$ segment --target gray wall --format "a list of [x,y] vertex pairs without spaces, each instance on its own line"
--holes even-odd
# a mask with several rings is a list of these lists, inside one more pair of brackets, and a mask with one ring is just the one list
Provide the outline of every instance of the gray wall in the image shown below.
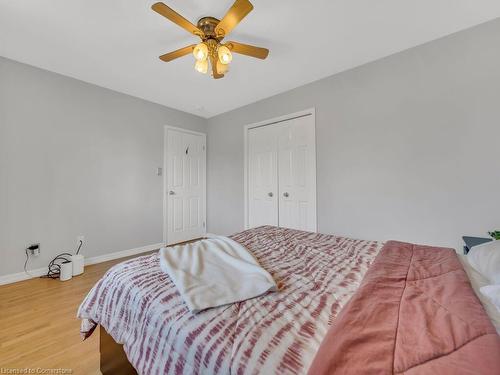
[[156,176],[156,168],[163,165],[163,126],[167,124],[205,132],[206,120],[201,118],[9,60],[0,57],[0,275],[23,271],[24,249],[30,242],[42,242],[42,254],[29,266],[33,268],[46,266],[55,255],[63,251],[74,250],[77,236],[81,234],[86,236],[86,246],[83,252],[88,257],[162,242],[162,177]]
[[318,228],[322,232],[370,239],[394,239],[446,246],[460,247],[462,234],[483,235],[488,229],[500,228],[500,54],[500,19],[473,28],[241,108],[210,119],[208,129],[208,230],[213,233],[228,234],[241,230],[244,224],[243,151],[243,125],[252,123],[312,107],[316,108]]

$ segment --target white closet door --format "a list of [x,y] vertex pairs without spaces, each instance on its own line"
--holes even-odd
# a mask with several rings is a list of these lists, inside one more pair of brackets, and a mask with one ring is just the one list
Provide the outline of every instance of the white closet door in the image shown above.
[[278,127],[271,125],[250,129],[248,134],[248,225],[250,228],[262,225],[278,225],[278,201],[277,196],[278,192],[277,143]]
[[316,166],[315,143],[315,125],[313,116],[304,116],[281,123],[278,140],[279,158],[279,226],[295,229],[311,231],[316,231]]
[[205,136],[169,129],[167,129],[167,142],[166,164],[167,172],[167,244],[173,244],[201,237],[205,234],[205,175],[206,171]]

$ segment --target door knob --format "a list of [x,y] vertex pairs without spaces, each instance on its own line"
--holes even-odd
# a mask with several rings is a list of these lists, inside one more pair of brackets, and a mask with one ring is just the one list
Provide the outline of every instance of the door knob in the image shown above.
[[271,192],[269,192],[268,195],[269,197],[273,197],[273,193]]
[[169,191],[169,195],[175,195],[175,192],[171,190]]
[[283,195],[286,199],[287,198],[289,197],[289,193],[288,192],[284,192]]

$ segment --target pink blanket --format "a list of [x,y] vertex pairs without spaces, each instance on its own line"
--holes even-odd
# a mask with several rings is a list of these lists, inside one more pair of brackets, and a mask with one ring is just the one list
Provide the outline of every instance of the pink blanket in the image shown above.
[[370,373],[377,374],[500,374],[500,339],[473,290],[461,264],[453,250],[421,246],[391,241],[386,244],[367,273],[360,288],[338,316],[325,338],[309,371],[309,375]]
[[165,273],[160,270],[158,255],[144,256],[116,265],[94,286],[80,307],[78,315],[82,320],[82,334],[89,335],[96,324],[101,324],[118,343],[122,343],[129,360],[140,374],[295,374],[306,373],[331,323],[359,286],[364,275],[382,246],[380,242],[356,240],[328,235],[265,226],[243,232],[230,237],[252,252],[261,266],[269,272],[277,282],[279,291],[238,303],[211,309],[194,314],[189,311],[173,283]]

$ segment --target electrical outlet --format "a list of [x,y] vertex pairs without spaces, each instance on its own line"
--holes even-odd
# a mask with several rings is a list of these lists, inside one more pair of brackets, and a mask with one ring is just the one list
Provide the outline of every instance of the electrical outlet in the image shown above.
[[28,253],[32,256],[36,257],[40,255],[40,243],[34,243],[36,244],[31,244],[31,245],[27,247]]

